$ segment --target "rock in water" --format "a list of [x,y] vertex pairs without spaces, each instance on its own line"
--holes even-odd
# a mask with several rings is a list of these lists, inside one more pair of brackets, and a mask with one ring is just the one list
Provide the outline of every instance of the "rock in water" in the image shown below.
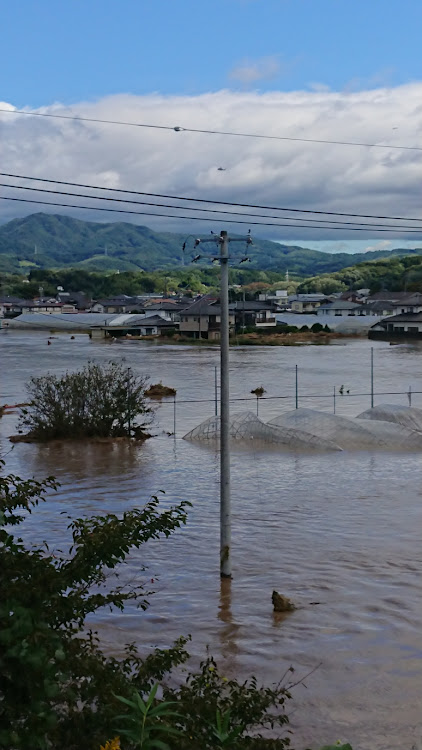
[[283,595],[278,593],[277,591],[273,591],[272,595],[272,599],[273,607],[275,612],[283,612],[294,611],[296,608],[289,598]]

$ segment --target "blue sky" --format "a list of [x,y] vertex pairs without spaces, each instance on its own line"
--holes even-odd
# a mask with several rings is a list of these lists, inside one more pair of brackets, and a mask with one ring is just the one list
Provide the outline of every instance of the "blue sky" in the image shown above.
[[[215,0],[69,0],[20,0],[2,3],[2,34],[0,54],[1,86],[0,98],[17,106],[38,106],[57,101],[67,104],[118,93],[196,94],[228,87],[239,88],[252,85],[263,90],[294,90],[322,84],[337,90],[371,88],[381,84],[396,85],[421,78],[422,58],[420,51],[422,23],[422,2],[415,0]],[[255,72],[253,66],[257,60],[261,62]]]
[[[0,100],[8,110],[24,108],[96,118],[286,136],[422,147],[422,0],[212,0],[19,0],[13,4],[10,0],[1,7]],[[89,184],[236,202],[361,214],[413,217],[422,215],[422,152],[235,138],[59,121],[0,113],[0,161],[4,171]],[[420,246],[422,234],[389,233],[309,226],[256,230],[263,237],[333,251],[361,251],[391,240],[394,246]],[[136,221],[164,231],[208,232],[212,223],[103,213],[66,208],[61,213],[98,221]],[[39,210],[55,210],[29,203],[1,200],[0,223]],[[23,194],[4,187],[2,196]]]

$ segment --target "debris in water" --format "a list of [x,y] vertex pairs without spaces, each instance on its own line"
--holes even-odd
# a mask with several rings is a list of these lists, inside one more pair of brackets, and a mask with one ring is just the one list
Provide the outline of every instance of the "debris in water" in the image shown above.
[[284,612],[293,611],[297,608],[290,599],[274,590],[272,594],[272,599],[273,607],[275,612]]
[[260,386],[256,388],[252,390],[250,392],[258,397],[262,397],[263,395],[266,391],[263,386]]
[[160,399],[164,397],[176,396],[176,389],[163,385],[161,382],[156,384],[152,384],[145,393],[146,396],[151,399]]

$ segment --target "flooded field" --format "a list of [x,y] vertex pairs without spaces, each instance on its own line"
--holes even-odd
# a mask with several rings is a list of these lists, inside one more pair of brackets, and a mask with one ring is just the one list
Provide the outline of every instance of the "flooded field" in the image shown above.
[[[422,455],[415,453],[367,453],[293,454],[274,450],[234,450],[232,458],[233,582],[219,586],[219,456],[214,450],[185,442],[180,437],[214,412],[214,368],[218,363],[218,349],[123,341],[112,345],[92,342],[85,336],[59,335],[48,347],[46,333],[0,332],[0,403],[16,403],[25,400],[25,383],[31,375],[75,369],[90,360],[105,362],[112,358],[177,389],[176,439],[172,436],[175,412],[172,399],[157,407],[155,437],[142,445],[16,445],[6,458],[9,470],[24,476],[55,475],[62,484],[58,493],[23,526],[26,539],[62,542],[67,536],[60,511],[65,509],[75,515],[122,510],[141,505],[153,493],[165,489],[164,504],[186,499],[193,503],[187,526],[168,540],[154,543],[132,555],[124,575],[153,578],[156,593],[146,614],[129,608],[126,615],[104,613],[96,622],[109,649],[118,652],[124,642],[136,640],[143,649],[170,644],[180,634],[192,633],[191,653],[195,664],[209,645],[229,676],[246,676],[252,673],[265,683],[275,682],[291,663],[299,677],[320,665],[303,686],[296,688],[290,710],[296,750],[340,739],[351,741],[356,750],[408,750],[421,741],[422,647]],[[298,369],[299,405],[333,411],[333,387],[337,388],[336,413],[354,416],[370,406],[370,391],[370,341],[356,339],[315,347],[234,348],[231,353],[231,395],[235,400],[231,411],[257,410],[250,389],[263,385],[268,398],[258,401],[259,416],[266,421],[295,406],[295,365]],[[409,403],[405,391],[422,391],[422,348],[419,344],[393,346],[377,341],[374,345],[375,391],[397,394],[375,397],[375,403]],[[275,588],[291,597],[301,608],[286,617],[273,615],[270,595]],[[0,421],[2,455],[11,450],[7,437],[16,431],[16,416],[8,415]],[[412,405],[422,407],[422,394],[413,394]],[[139,573],[142,564],[148,564],[148,573]],[[346,395],[337,395],[342,384]]]

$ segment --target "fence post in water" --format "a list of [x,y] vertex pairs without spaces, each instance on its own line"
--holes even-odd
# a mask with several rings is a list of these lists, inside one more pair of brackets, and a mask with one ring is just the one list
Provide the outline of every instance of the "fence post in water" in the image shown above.
[[371,347],[371,408],[375,407],[374,406],[374,349],[375,348]]
[[256,399],[256,415],[259,416],[259,398],[257,394]]
[[174,395],[174,400],[173,419],[173,431],[174,439],[176,439],[176,392]]
[[218,414],[218,374],[217,376],[218,369],[216,365],[215,367],[214,382],[215,402],[215,416],[219,415]]
[[333,386],[333,413],[336,414],[336,386]]
[[298,366],[296,363],[295,368],[295,408],[298,409]]
[[411,407],[412,401],[412,395],[411,386],[409,385],[408,395],[408,399],[409,407]]

